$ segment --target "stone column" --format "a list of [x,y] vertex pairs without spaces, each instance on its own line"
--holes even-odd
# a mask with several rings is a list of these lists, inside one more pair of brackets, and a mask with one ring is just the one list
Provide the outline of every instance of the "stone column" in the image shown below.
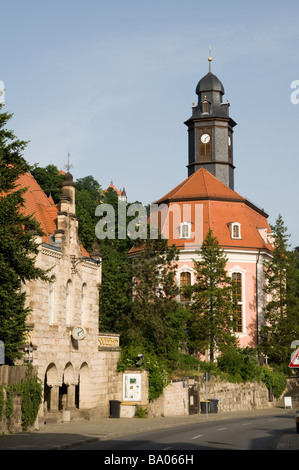
[[58,411],[59,409],[59,384],[55,385],[50,385],[50,411]]
[[76,384],[72,383],[66,384],[67,386],[67,402],[66,406],[67,410],[74,409],[76,408],[75,401],[75,396]]

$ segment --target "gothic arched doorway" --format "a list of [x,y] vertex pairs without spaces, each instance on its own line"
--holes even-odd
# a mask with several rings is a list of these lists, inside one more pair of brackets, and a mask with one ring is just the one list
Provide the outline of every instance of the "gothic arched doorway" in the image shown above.
[[90,408],[92,407],[90,399],[90,388],[91,390],[90,383],[90,372],[89,367],[87,363],[83,363],[81,366],[79,373],[79,397],[77,397],[78,402],[79,404],[79,408],[82,409]]

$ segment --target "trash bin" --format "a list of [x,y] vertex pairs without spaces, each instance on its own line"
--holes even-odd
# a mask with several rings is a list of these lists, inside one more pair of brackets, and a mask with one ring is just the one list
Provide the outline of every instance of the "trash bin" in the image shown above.
[[110,418],[120,418],[120,409],[121,401],[113,400],[112,400],[108,403],[110,403]]
[[217,399],[210,399],[209,397],[210,407],[210,413],[218,413],[218,404],[219,400]]
[[206,413],[210,412],[210,402],[208,401],[201,401],[200,404],[201,409],[201,413]]

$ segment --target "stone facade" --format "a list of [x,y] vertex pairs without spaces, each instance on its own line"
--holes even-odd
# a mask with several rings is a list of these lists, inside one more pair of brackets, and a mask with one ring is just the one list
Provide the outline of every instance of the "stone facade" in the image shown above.
[[122,388],[121,376],[115,371],[120,352],[118,335],[112,335],[114,342],[107,347],[99,341],[99,288],[101,284],[101,256],[96,251],[90,255],[83,249],[78,236],[78,222],[75,212],[75,186],[71,175],[67,173],[62,184],[61,201],[58,206],[52,204],[33,178],[28,177],[30,185],[26,200],[28,210],[31,205],[30,197],[34,195],[36,207],[35,215],[41,223],[45,235],[37,240],[39,244],[39,252],[35,263],[41,268],[47,271],[50,282],[37,280],[22,286],[27,295],[28,303],[32,311],[27,320],[28,332],[27,342],[24,346],[25,358],[37,367],[38,375],[44,385],[44,402],[40,412],[40,421],[47,420],[51,416],[56,415],[58,420],[63,416],[69,418],[83,416],[107,416],[109,412],[109,400],[119,398]]

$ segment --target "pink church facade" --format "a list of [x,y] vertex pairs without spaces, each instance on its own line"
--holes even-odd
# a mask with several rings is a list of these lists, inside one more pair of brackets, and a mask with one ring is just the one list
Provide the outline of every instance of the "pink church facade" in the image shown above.
[[[259,328],[264,323],[263,312],[266,300],[264,293],[264,263],[271,258],[272,246],[272,235],[268,220],[268,214],[234,191],[233,136],[234,128],[236,124],[229,116],[229,105],[222,103],[224,88],[218,78],[212,74],[211,70],[197,85],[198,105],[193,107],[192,117],[184,123],[188,126],[189,145],[188,177],[154,204],[156,212],[160,214],[155,216],[161,231],[168,240],[170,245],[174,243],[180,250],[176,279],[179,286],[196,283],[193,259],[198,259],[198,249],[210,228],[227,256],[227,271],[238,287],[238,323],[235,333],[239,340],[240,347],[256,347],[258,343]],[[177,300],[184,302],[189,301],[181,294]]]

